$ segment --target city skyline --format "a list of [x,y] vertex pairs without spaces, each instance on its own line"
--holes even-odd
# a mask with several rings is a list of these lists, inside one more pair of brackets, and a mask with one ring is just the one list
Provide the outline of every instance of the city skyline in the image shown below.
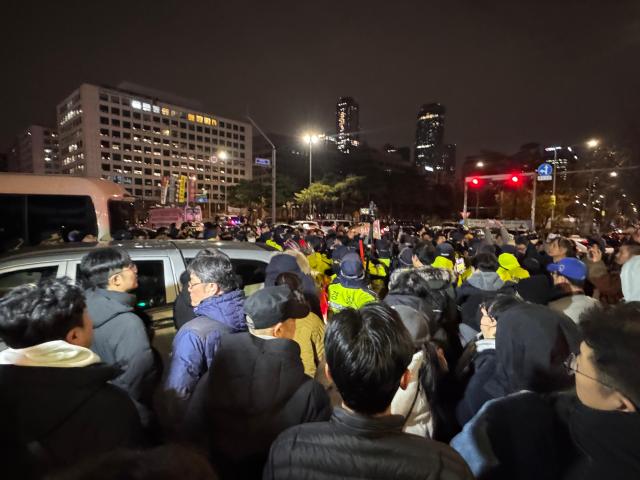
[[[202,3],[188,9],[179,3],[135,2],[114,23],[99,4],[40,4],[35,16],[31,5],[10,4],[5,15],[13,19],[2,32],[4,44],[19,46],[22,54],[4,58],[6,100],[5,109],[9,114],[0,119],[0,148],[5,151],[17,133],[32,124],[53,125],[51,106],[82,83],[114,85],[126,80],[202,101],[206,110],[241,119],[249,112],[265,129],[294,135],[310,130],[333,131],[336,99],[348,92],[364,107],[360,116],[361,140],[375,146],[413,144],[416,107],[433,100],[444,104],[448,112],[447,137],[457,144],[459,159],[484,149],[509,152],[532,140],[545,144],[572,144],[591,137],[627,136],[634,128],[640,101],[636,93],[640,68],[634,60],[639,44],[639,2],[556,2],[548,5],[533,1],[513,2],[498,0],[487,6],[465,1],[455,5],[408,2],[393,6],[380,2],[342,4],[343,17],[352,19],[349,29],[327,8],[285,1],[276,9],[259,1],[239,5]],[[41,38],[56,38],[51,47],[41,42]],[[109,9],[121,12],[117,1]]]

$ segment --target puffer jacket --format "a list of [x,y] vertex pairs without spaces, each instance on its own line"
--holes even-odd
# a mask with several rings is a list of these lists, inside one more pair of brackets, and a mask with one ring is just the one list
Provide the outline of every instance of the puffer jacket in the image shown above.
[[124,371],[112,381],[113,384],[125,390],[134,401],[144,423],[147,423],[148,407],[158,373],[156,362],[144,324],[140,317],[134,313],[135,295],[96,288],[85,291],[87,309],[93,323],[94,335],[91,349],[107,364],[117,366]]
[[281,434],[272,445],[262,479],[307,479],[326,480],[363,478],[390,479],[473,479],[472,474],[463,459],[448,445],[402,432],[404,417],[397,415],[374,417],[350,413],[341,408],[336,408],[329,422],[309,423],[290,428]]
[[198,316],[181,327],[173,341],[171,364],[165,386],[165,390],[170,396],[182,401],[188,400],[198,381],[211,365],[221,336],[226,333],[242,332],[247,330],[246,322],[243,308],[245,296],[243,290],[235,290],[215,297],[210,297],[202,301],[194,310]]

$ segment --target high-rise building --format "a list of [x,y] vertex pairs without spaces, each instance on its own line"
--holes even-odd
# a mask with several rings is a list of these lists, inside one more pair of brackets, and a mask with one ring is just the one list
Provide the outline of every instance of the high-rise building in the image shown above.
[[336,112],[336,129],[337,135],[336,139],[337,149],[341,152],[347,154],[351,153],[354,149],[358,147],[360,143],[359,138],[359,104],[351,97],[340,97],[337,103]]
[[441,148],[440,157],[440,163],[436,167],[436,171],[440,174],[438,178],[443,181],[447,179],[451,179],[455,175],[456,167],[456,144],[446,144]]
[[422,170],[427,173],[435,173],[436,167],[440,160],[440,153],[444,135],[445,107],[438,103],[430,103],[422,106],[418,115],[416,134],[415,154],[414,155],[416,165]]
[[58,135],[54,129],[49,128],[37,125],[32,125],[18,135],[13,145],[8,153],[7,164],[8,171],[38,174],[54,174],[60,172],[60,167],[58,151]]
[[193,178],[198,195],[204,194],[217,210],[224,202],[224,184],[232,185],[241,180],[251,178],[252,127],[247,123],[220,117],[189,105],[188,101],[164,93],[127,84],[114,88],[83,84],[57,106],[57,113],[62,173],[108,179],[121,184],[133,195],[143,200],[157,201],[161,199],[161,185],[164,178],[174,181],[181,175]]

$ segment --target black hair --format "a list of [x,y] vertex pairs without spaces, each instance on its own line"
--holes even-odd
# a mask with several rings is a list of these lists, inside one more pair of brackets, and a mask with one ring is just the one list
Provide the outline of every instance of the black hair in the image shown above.
[[436,256],[436,252],[435,248],[431,242],[426,242],[418,245],[414,252],[414,253],[418,258],[423,265],[431,265],[435,260]]
[[46,478],[48,480],[110,480],[116,478],[120,480],[165,480],[179,478],[191,480],[214,480],[218,479],[207,459],[195,451],[182,446],[174,445],[167,445],[145,450],[121,449],[113,450],[97,456],[92,457],[52,476]]
[[441,230],[437,232],[433,238],[436,240],[440,237],[447,238],[446,233],[445,235],[444,231]]
[[303,293],[302,287],[302,283],[299,277],[295,273],[291,272],[282,272],[276,277],[275,282],[275,286],[282,285],[287,285],[293,291],[297,291]]
[[229,257],[220,251],[212,248],[207,248],[205,253],[200,252],[191,262],[188,267],[188,272],[197,276],[201,282],[208,283],[216,283],[221,289],[225,293],[239,288],[239,284],[238,279],[234,272],[233,266]]
[[581,314],[579,327],[582,331],[584,341],[593,351],[592,360],[596,368],[598,378],[601,382],[611,386],[626,396],[636,407],[640,406],[640,357],[640,351],[637,347],[640,343],[640,302],[628,302],[606,307],[596,306]]
[[399,387],[401,378],[411,361],[414,351],[413,343],[397,312],[381,302],[368,303],[358,310],[348,308],[337,313],[328,325],[325,335],[325,356],[331,375],[346,405],[351,409],[361,414],[372,415],[384,412],[389,406]]
[[490,253],[477,253],[471,260],[471,264],[474,268],[483,272],[496,272],[499,267],[499,263],[497,258],[494,254]]
[[85,289],[96,288],[107,288],[109,279],[113,275],[124,268],[131,266],[133,263],[127,252],[122,249],[110,247],[106,247],[93,250],[82,258],[79,268],[79,278],[82,284]]
[[85,308],[85,302],[83,290],[74,284],[67,278],[45,280],[35,284],[22,285],[11,290],[4,298],[0,299],[0,337],[12,348],[24,348],[55,340],[63,340],[71,329],[83,325],[83,312]]
[[519,305],[524,302],[516,295],[504,294],[497,294],[497,295],[483,304],[489,316],[497,320],[506,311],[515,306]]
[[558,247],[566,250],[566,257],[576,257],[577,253],[575,245],[572,241],[565,237],[555,237],[550,243],[557,243]]
[[620,248],[624,246],[624,247],[628,249],[631,256],[633,256],[640,255],[640,244],[634,241],[628,241],[619,246],[621,247]]

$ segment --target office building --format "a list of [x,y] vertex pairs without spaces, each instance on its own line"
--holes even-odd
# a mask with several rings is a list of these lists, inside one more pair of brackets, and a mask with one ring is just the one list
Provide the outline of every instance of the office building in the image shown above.
[[[121,184],[133,195],[144,201],[158,202],[161,198],[161,186],[164,177],[174,184],[181,175],[195,179],[196,193],[212,203],[213,211],[218,212],[224,203],[225,185],[230,186],[251,177],[252,127],[247,123],[225,118],[204,111],[199,105],[169,94],[130,84],[122,84],[117,88],[84,84],[57,105],[57,119],[59,130],[61,168],[63,174],[105,178]],[[168,198],[167,203],[174,203],[172,198]]]
[[359,137],[359,104],[351,97],[340,97],[337,103],[336,112],[336,141],[337,149],[344,154],[348,154],[354,151],[360,144]]
[[418,115],[416,134],[416,140],[414,157],[416,165],[425,173],[430,174],[435,173],[437,164],[440,162],[440,151],[443,143],[445,115],[445,107],[438,103],[427,104],[422,106]]
[[7,156],[7,170],[13,172],[17,172],[37,174],[52,174],[59,173],[60,169],[58,147],[58,135],[54,129],[49,128],[37,125],[32,125],[18,135]]
[[440,162],[436,166],[436,171],[438,174],[438,180],[442,182],[450,181],[455,176],[456,168],[456,144],[445,144],[440,150]]

